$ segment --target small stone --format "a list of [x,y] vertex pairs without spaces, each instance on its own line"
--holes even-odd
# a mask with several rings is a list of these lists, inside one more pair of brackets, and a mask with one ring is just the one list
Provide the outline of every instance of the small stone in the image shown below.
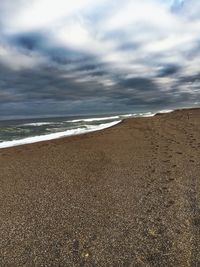
[[151,237],[156,237],[157,235],[156,231],[153,229],[149,229],[149,231],[148,232]]

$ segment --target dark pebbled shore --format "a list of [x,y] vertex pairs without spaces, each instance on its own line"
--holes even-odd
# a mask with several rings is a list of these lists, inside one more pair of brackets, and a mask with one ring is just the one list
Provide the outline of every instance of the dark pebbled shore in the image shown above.
[[177,110],[171,113],[149,118],[140,118],[128,119],[116,126],[99,132],[0,150],[0,266],[29,266],[115,266],[131,266],[135,267],[144,266],[175,267],[200,266],[200,109]]

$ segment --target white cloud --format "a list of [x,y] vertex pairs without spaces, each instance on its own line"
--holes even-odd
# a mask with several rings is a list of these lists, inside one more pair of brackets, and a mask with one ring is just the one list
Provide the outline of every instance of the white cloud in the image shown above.
[[[129,75],[150,77],[156,74],[158,66],[166,64],[174,64],[181,65],[185,73],[198,72],[199,60],[195,58],[188,59],[187,54],[193,50],[199,38],[200,24],[200,5],[197,0],[185,1],[185,4],[179,12],[172,12],[170,7],[176,2],[176,6],[181,5],[182,0],[178,1],[170,0],[165,1],[157,0],[114,0],[75,0],[71,1],[65,0],[34,0],[28,1],[18,0],[15,5],[11,0],[1,2],[0,7],[4,21],[4,33],[8,34],[28,32],[29,31],[45,31],[48,35],[53,45],[59,46],[92,55],[101,63],[107,64],[107,68],[113,71],[120,72],[125,76]],[[25,54],[12,47],[8,52],[1,52],[1,61],[15,68],[21,67],[35,66],[43,60],[43,57],[36,53]],[[129,45],[129,49],[124,48],[127,44]],[[15,55],[15,61],[13,64],[13,55]]]
[[[126,26],[140,27],[143,25],[149,25],[158,29],[159,27],[166,28],[171,27],[175,19],[171,12],[168,11],[169,7],[165,5],[161,2],[154,0],[146,0],[142,1],[136,0],[134,1],[128,0],[121,2],[117,10],[110,15],[106,20],[103,26],[107,30],[117,30],[121,29],[124,30]],[[162,24],[159,23],[162,22]]]
[[53,27],[58,24],[64,19],[79,12],[90,9],[94,5],[94,1],[90,0],[75,0],[71,1],[61,0],[31,0],[26,3],[20,4],[19,0],[18,0],[18,4],[14,4],[14,8],[10,8],[11,4],[7,5],[6,4],[2,5],[3,9],[8,12],[11,11],[12,20],[7,20],[7,29],[11,32],[22,31],[37,30],[42,28],[45,29]]
[[9,67],[9,68],[14,70],[29,69],[33,68],[41,64],[45,64],[47,63],[47,59],[39,54],[35,52],[31,53],[27,53],[20,51],[19,50],[15,48],[5,44],[1,44],[0,47],[0,62],[4,64]]

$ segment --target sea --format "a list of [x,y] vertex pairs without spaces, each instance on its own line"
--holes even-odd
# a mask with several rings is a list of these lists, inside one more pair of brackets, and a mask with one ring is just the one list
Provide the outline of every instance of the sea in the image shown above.
[[[70,136],[77,135],[100,130],[111,127],[121,122],[124,118],[139,117],[149,117],[154,116],[156,112],[143,112],[145,113],[122,114],[118,115],[102,116],[91,116],[69,117],[47,118],[31,119],[9,120],[4,120],[0,121],[0,148],[4,148],[32,143],[49,140]],[[172,110],[164,110],[163,112],[169,112]]]

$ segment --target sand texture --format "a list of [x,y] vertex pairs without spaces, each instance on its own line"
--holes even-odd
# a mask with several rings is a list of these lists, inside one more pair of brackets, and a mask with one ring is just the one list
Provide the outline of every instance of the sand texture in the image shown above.
[[148,118],[127,119],[120,124],[109,129],[80,136],[66,138],[5,149],[0,149],[0,266],[28,266],[57,266],[62,267],[84,266],[89,267],[96,266],[132,267],[146,266],[171,267],[200,266],[200,109],[179,110],[171,113]]

